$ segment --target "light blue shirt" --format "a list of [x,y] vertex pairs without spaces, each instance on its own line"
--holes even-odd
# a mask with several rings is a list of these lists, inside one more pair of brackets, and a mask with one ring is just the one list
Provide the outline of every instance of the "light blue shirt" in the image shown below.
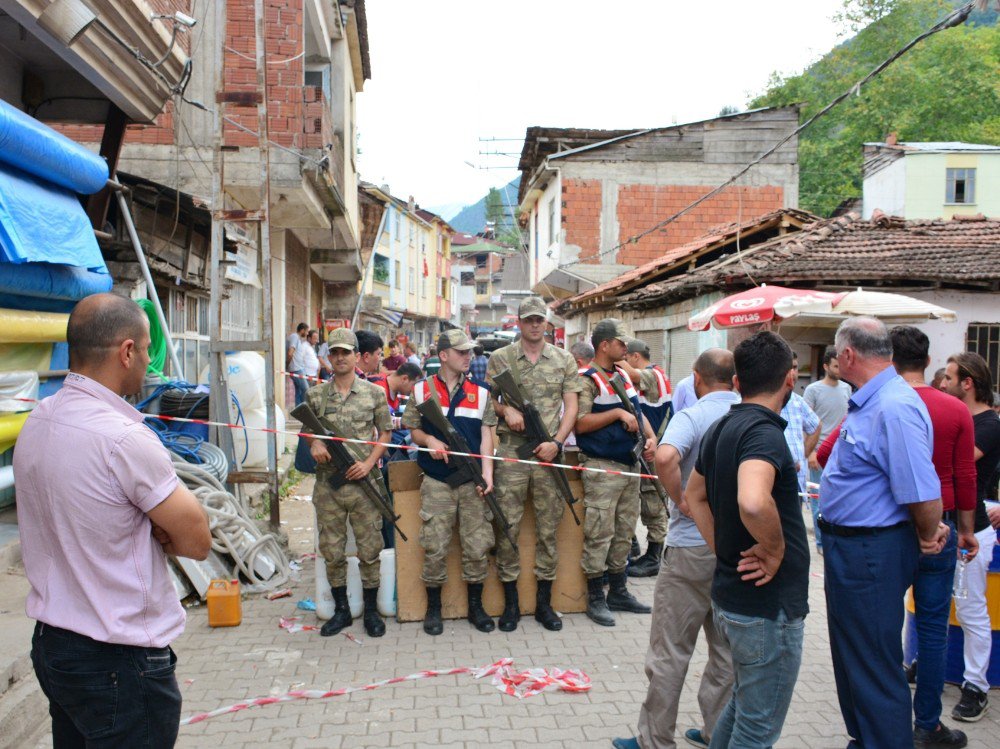
[[694,389],[693,374],[690,374],[678,383],[672,395],[672,403],[675,414],[694,405],[698,400],[697,396]]
[[[672,417],[659,444],[670,444],[680,453],[681,486],[685,487],[696,462],[702,437],[712,424],[727,413],[732,405],[740,402],[740,394],[730,391],[714,391],[708,393],[693,405]],[[688,547],[704,545],[705,541],[699,532],[694,521],[681,513],[675,502],[671,499],[669,529],[666,541],[668,547]]]
[[940,482],[932,462],[933,434],[930,416],[920,397],[896,372],[891,364],[851,396],[841,433],[822,476],[820,495],[820,511],[824,519],[836,525],[878,527],[892,525],[910,519],[906,504],[937,500],[941,495]]
[[819,418],[802,397],[793,392],[789,400],[779,414],[787,423],[784,433],[786,442],[792,455],[793,461],[798,467],[797,474],[801,492],[805,493],[809,472],[807,458],[805,454],[804,443],[805,435],[814,433],[820,426]]

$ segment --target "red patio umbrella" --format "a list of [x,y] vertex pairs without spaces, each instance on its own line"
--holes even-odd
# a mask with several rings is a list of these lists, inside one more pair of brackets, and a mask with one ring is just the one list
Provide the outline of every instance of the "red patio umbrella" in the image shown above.
[[797,289],[764,284],[726,297],[690,318],[688,322],[688,329],[694,331],[706,331],[713,324],[718,328],[740,327],[764,323],[780,318],[775,314],[774,306],[777,301],[794,299],[796,308],[806,307],[812,303],[831,303],[843,294],[804,289]]

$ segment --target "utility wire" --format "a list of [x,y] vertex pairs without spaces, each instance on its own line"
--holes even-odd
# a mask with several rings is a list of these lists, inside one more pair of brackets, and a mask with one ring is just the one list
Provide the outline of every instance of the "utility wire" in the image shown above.
[[686,214],[702,203],[717,195],[733,184],[754,167],[771,156],[842,102],[852,95],[859,95],[862,88],[879,75],[894,62],[919,43],[938,32],[960,25],[965,22],[979,0],[973,0],[953,12],[933,26],[913,39],[877,66],[863,78],[828,104],[789,134],[778,142],[723,183],[674,214],[643,231],[607,249],[578,259],[572,262],[559,264],[557,268],[562,269],[586,260],[597,259],[614,252],[631,243],[635,243]]

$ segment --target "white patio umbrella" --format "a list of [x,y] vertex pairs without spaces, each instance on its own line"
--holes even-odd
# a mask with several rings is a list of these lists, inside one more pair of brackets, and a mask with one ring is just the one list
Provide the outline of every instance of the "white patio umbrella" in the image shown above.
[[791,297],[777,301],[774,307],[775,315],[785,320],[799,315],[832,316],[869,316],[885,319],[912,321],[924,321],[932,318],[952,322],[958,321],[956,312],[903,294],[870,291],[859,288],[855,291],[838,294],[830,299],[822,299],[803,297]]

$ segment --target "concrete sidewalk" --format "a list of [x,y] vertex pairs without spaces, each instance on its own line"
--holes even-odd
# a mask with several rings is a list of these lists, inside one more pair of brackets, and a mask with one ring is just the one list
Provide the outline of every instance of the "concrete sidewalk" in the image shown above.
[[[316,631],[291,634],[278,628],[280,616],[303,615],[306,623],[315,623],[314,615],[295,609],[296,601],[314,595],[313,562],[306,561],[292,598],[270,601],[257,596],[244,601],[242,626],[230,629],[209,629],[204,606],[189,610],[186,633],[173,645],[180,659],[177,674],[185,700],[184,716],[263,696],[277,696],[297,687],[325,689],[360,685],[421,670],[486,665],[502,657],[513,657],[517,667],[581,668],[594,680],[591,692],[582,694],[546,693],[520,701],[503,695],[487,682],[460,675],[403,683],[345,697],[253,708],[180,729],[179,747],[376,747],[413,748],[535,745],[547,747],[609,746],[613,736],[632,736],[647,684],[643,669],[650,616],[620,614],[615,629],[600,628],[581,614],[567,615],[561,633],[546,632],[529,617],[515,633],[478,634],[465,620],[447,622],[444,634],[434,639],[424,634],[419,623],[387,622],[387,634],[381,639],[367,639],[358,620],[349,631],[364,643],[359,645],[342,635],[322,639]],[[837,704],[826,629],[821,557],[813,556],[805,655],[796,692],[779,748],[842,749],[847,743]],[[282,514],[294,554],[312,552],[314,519],[308,478],[282,502]],[[679,730],[700,725],[695,694],[706,654],[700,645],[691,666],[679,717]],[[960,727],[970,735],[969,747],[994,747],[1000,734],[1000,709],[996,705],[980,723]],[[651,603],[654,580],[632,581],[638,597]],[[959,698],[958,689],[945,687],[945,720]],[[43,738],[37,746],[52,745]]]

